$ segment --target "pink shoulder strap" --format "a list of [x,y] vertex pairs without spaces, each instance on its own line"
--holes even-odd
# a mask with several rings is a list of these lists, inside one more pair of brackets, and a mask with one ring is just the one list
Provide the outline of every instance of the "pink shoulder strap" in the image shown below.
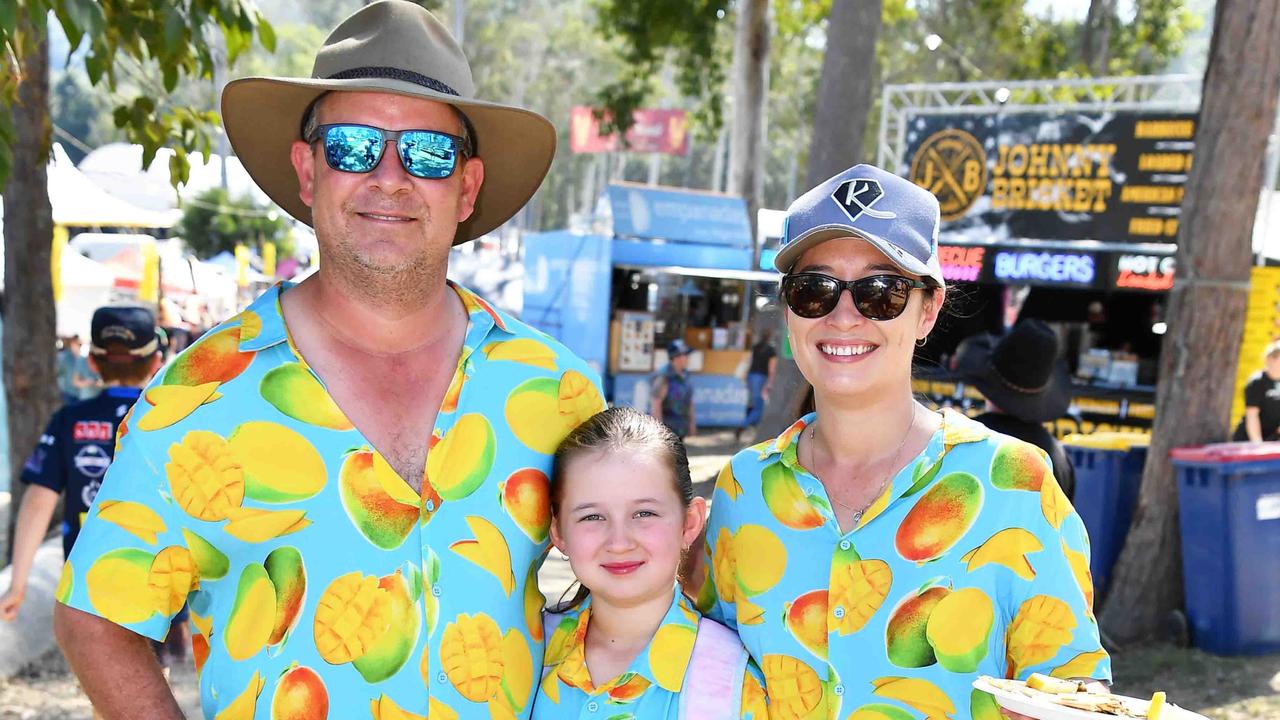
[[741,696],[748,658],[748,654],[737,634],[723,625],[706,618],[701,618],[689,665],[684,680],[679,701],[679,717],[683,719],[712,720],[738,720],[741,716]]

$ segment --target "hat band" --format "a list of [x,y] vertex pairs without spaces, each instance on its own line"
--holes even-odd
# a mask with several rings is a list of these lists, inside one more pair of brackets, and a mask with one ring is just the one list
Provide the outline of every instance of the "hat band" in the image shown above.
[[1020,386],[1009,381],[993,363],[988,359],[987,363],[994,375],[999,381],[1010,389],[1020,393],[1029,394],[1035,394],[1043,392],[1048,388],[1049,384],[1052,379],[1052,374],[1046,382],[1037,387],[1031,388]]
[[325,79],[336,80],[363,79],[377,78],[398,80],[412,83],[443,94],[461,97],[460,93],[447,84],[436,79],[422,74],[400,68],[384,66],[364,66],[341,71],[330,76]]

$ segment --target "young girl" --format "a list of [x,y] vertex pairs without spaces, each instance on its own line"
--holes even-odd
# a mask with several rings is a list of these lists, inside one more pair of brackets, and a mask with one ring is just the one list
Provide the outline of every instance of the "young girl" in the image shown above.
[[597,414],[569,434],[556,453],[551,489],[553,543],[568,559],[582,586],[575,598],[544,618],[548,640],[541,686],[532,712],[535,720],[572,717],[633,717],[639,720],[689,718],[739,718],[765,720],[767,714],[760,676],[734,633],[700,615],[674,580],[683,554],[703,528],[706,501],[693,495],[685,447],[675,434],[657,420],[631,408],[615,407]]

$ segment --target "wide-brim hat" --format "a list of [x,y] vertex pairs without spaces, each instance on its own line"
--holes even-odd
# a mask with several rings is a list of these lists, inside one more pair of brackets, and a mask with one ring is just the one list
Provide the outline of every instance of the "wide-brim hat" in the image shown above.
[[493,230],[510,218],[532,197],[548,171],[555,152],[556,132],[551,123],[536,112],[477,99],[471,70],[459,44],[430,12],[407,0],[382,0],[359,9],[335,28],[317,54],[311,78],[250,77],[228,82],[222,97],[223,122],[229,140],[245,170],[271,199],[299,221],[312,225],[311,209],[299,198],[299,183],[290,159],[291,142],[301,139],[303,116],[308,107],[323,94],[331,91],[384,92],[438,101],[456,107],[469,121],[475,154],[484,160],[485,174],[471,217],[459,224],[454,244],[465,242]]
[[986,334],[966,339],[957,350],[955,372],[963,380],[970,383],[1002,411],[1026,421],[1040,423],[1057,419],[1066,413],[1072,398],[1072,385],[1066,362],[1060,355],[1057,335],[1047,324],[1035,319],[1020,320],[1011,331],[1000,337]]

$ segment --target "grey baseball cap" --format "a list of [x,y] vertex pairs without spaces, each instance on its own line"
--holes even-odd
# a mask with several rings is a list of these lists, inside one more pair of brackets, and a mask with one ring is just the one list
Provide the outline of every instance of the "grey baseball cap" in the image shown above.
[[871,165],[860,164],[832,177],[795,200],[787,210],[780,250],[774,261],[775,268],[786,274],[806,250],[826,240],[848,237],[862,238],[875,247],[906,273],[933,279],[940,286],[946,286],[938,256],[940,213],[938,201],[932,193],[908,180]]

